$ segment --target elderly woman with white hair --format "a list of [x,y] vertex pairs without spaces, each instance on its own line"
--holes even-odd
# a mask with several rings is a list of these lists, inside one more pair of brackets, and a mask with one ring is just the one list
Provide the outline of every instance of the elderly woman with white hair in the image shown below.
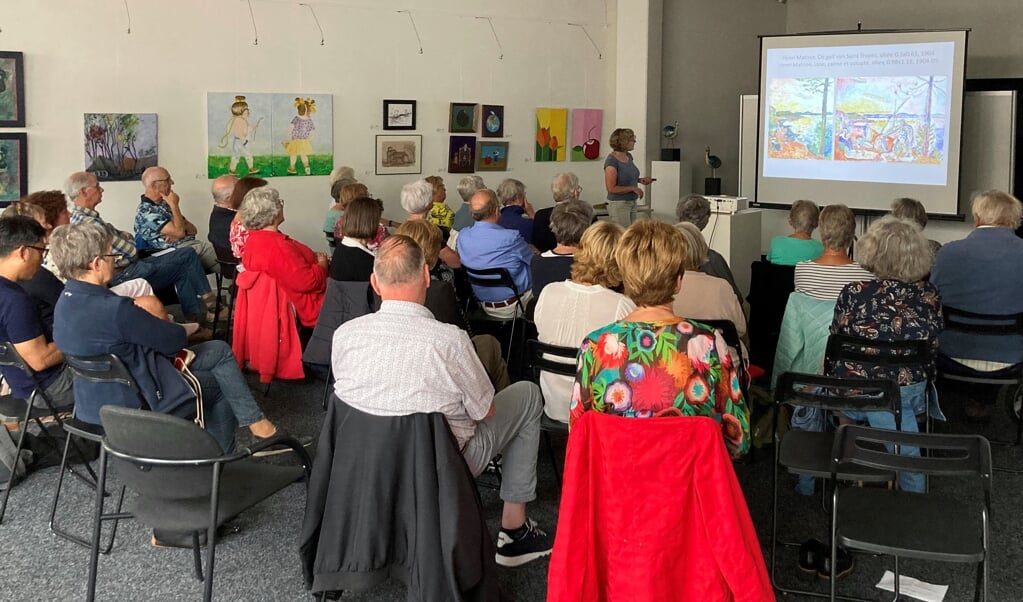
[[[459,196],[462,200],[462,204],[455,212],[452,225],[452,231],[456,232],[473,225],[474,221],[472,217],[469,202],[473,195],[480,190],[487,188],[484,181],[479,175],[467,175],[460,180],[457,189]],[[455,247],[453,242],[449,241],[449,246]]]
[[268,186],[252,189],[244,198],[239,211],[239,218],[249,233],[242,260],[247,270],[266,274],[274,279],[285,292],[289,300],[295,308],[300,323],[304,326],[311,327],[315,326],[323,301],[326,288],[327,271],[329,263],[326,254],[313,252],[310,248],[281,232],[279,228],[284,221],[284,202],[276,189]]
[[850,258],[849,252],[855,239],[855,216],[847,206],[840,204],[826,206],[820,213],[819,218],[820,235],[824,250],[818,258],[797,263],[794,274],[794,282],[795,290],[818,300],[836,300],[846,283],[873,279],[873,275]]
[[541,209],[535,212],[533,220],[533,246],[542,254],[552,250],[559,245],[551,225],[553,211],[560,203],[570,200],[579,200],[582,189],[577,176],[572,172],[556,174],[552,180],[551,188],[554,206]]
[[[421,179],[404,185],[400,194],[401,207],[408,213],[408,221],[423,220],[429,221],[429,215],[435,203],[435,186],[427,179]],[[447,244],[444,244],[440,251],[440,261],[450,269],[456,269],[461,267],[461,262],[458,253]],[[442,241],[451,231],[441,227]]]
[[498,224],[504,228],[518,231],[527,244],[533,244],[533,220],[535,212],[526,195],[526,187],[521,181],[509,178],[502,181],[496,190],[497,197],[501,207]]
[[819,213],[817,206],[811,201],[805,200],[797,200],[792,205],[789,212],[788,223],[793,229],[793,233],[786,236],[777,236],[772,239],[766,259],[773,264],[793,266],[802,261],[815,259],[821,255],[824,249],[822,243],[812,238],[812,234],[818,225]]

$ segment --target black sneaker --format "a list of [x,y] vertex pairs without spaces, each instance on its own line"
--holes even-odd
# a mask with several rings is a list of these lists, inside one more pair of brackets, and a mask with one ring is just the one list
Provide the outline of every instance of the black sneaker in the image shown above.
[[507,567],[517,567],[539,558],[551,555],[553,544],[552,538],[542,530],[538,528],[536,522],[531,519],[527,518],[525,524],[525,532],[514,541],[503,528],[498,535],[497,544],[497,551],[495,557],[497,564]]

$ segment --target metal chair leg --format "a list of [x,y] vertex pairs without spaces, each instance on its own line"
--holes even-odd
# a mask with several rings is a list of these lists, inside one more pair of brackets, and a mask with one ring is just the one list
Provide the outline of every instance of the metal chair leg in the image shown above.
[[26,404],[26,412],[23,420],[21,424],[21,432],[16,446],[15,461],[15,466],[11,469],[8,483],[3,495],[2,503],[0,501],[0,524],[2,524],[11,491],[14,486],[14,482],[16,478],[16,468],[25,440],[32,407],[30,399]]
[[93,519],[93,531],[87,587],[87,602],[94,602],[98,567],[98,562],[101,528],[101,519],[103,512],[104,497],[103,493],[106,481],[107,459],[105,450],[100,449],[98,479],[95,498],[95,507]]
[[219,315],[222,304],[222,293],[223,275],[218,271],[215,275],[216,286],[217,292],[214,311],[214,315],[215,317],[212,326],[212,337],[215,338],[216,336]]
[[194,566],[196,579],[202,582],[204,581],[201,557],[199,531],[194,531],[192,534],[192,546]]
[[328,374],[325,385],[322,400],[322,409],[326,411],[331,392],[333,391],[331,386],[334,382],[332,371],[331,370]]
[[[65,468],[70,473],[78,478],[95,491],[97,487],[98,479],[90,466],[83,450],[75,443],[76,450],[87,469],[93,476],[94,480],[91,481],[74,471],[72,467],[67,464],[68,451],[74,436],[68,431],[58,475],[58,480],[51,507],[48,525],[52,533],[61,538],[86,548],[91,548],[91,541],[83,537],[75,535],[58,526],[55,519],[64,478]],[[110,537],[106,545],[100,549],[100,553],[105,555],[110,553],[115,540],[118,523],[115,519]],[[125,493],[125,489],[122,485],[118,498],[116,512],[120,514]],[[104,491],[104,497],[110,494]]]

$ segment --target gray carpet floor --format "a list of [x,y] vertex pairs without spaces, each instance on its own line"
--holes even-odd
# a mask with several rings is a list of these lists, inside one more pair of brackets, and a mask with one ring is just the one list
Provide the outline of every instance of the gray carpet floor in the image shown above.
[[[297,550],[305,499],[304,485],[296,484],[237,518],[218,545],[214,599],[226,601],[311,600],[303,585]],[[46,524],[57,475],[56,467],[36,471],[13,489],[9,509],[0,530],[0,600],[76,600],[84,598],[88,558],[87,550],[52,535]],[[123,521],[112,553],[100,558],[97,597],[101,600],[201,600],[202,586],[192,575],[192,558],[189,550],[156,549],[149,544],[150,532],[133,521]],[[1023,477],[996,472],[994,485],[989,600],[1023,600],[1023,577],[1017,569],[1022,551],[1023,518],[1015,512],[1023,490]],[[323,415],[320,406],[323,382],[275,383],[266,398],[253,378],[250,383],[268,416],[295,434],[318,435]],[[736,468],[768,564],[770,548],[772,452],[765,448]],[[794,477],[783,476],[780,500],[783,540],[827,539],[828,520],[819,500],[793,494]],[[903,560],[902,573],[929,582],[951,586],[946,600],[972,600],[975,569],[971,566]],[[541,560],[516,569],[499,568],[501,592],[507,600],[536,601],[545,600],[547,561]],[[893,566],[890,558],[856,555],[856,570],[839,584],[840,593],[887,601],[891,595],[873,587],[886,568]],[[81,483],[68,481],[57,518],[65,528],[84,535],[88,532],[92,495]],[[538,499],[528,511],[544,527],[556,527],[559,491],[548,456],[541,445]],[[796,548],[780,548],[777,573],[782,584],[827,592],[826,583],[799,580]],[[404,601],[404,586],[394,581],[368,592],[344,595],[345,600]],[[1004,414],[996,411],[989,425],[979,427],[958,421],[953,410],[951,424],[984,431],[987,436],[1009,438],[1014,428]],[[495,490],[480,488],[492,532],[496,535],[501,506]],[[1023,467],[1023,449],[995,447],[995,464]],[[935,482],[931,488],[955,498],[968,495],[964,487]],[[564,450],[564,440],[555,440],[555,447]],[[811,599],[791,595],[792,600]]]

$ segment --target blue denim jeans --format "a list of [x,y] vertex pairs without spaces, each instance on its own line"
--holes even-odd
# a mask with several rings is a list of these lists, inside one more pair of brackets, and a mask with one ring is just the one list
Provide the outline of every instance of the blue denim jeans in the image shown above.
[[244,427],[262,419],[263,415],[248,386],[239,368],[231,349],[225,342],[218,340],[211,340],[189,348],[197,354],[189,368],[199,381],[203,391],[206,430],[220,443],[225,452],[230,453],[234,447],[235,432],[239,425]]
[[139,260],[129,265],[112,279],[110,284],[115,285],[136,278],[146,279],[156,290],[173,286],[177,292],[183,313],[187,315],[197,315],[205,312],[198,298],[211,290],[209,283],[198,257],[193,249],[185,248]]

